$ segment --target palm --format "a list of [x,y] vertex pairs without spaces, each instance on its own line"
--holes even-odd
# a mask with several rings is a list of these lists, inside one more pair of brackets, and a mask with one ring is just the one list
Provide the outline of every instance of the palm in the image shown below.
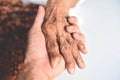
[[64,71],[65,67],[65,63],[62,57],[61,56],[61,60],[56,68],[52,68],[49,62],[49,57],[46,49],[45,40],[44,36],[40,28],[41,28],[41,26],[44,16],[45,13],[44,8],[40,7],[42,8],[39,8],[37,16],[35,20],[35,22],[32,27],[30,31],[29,30],[28,41],[28,45],[26,53],[26,56],[23,68],[22,69],[19,74],[18,74],[16,79],[19,80],[40,80],[38,79],[43,80],[49,80],[48,77],[51,79],[55,78],[57,76],[62,72]]
[[[28,44],[29,42],[28,47],[26,54],[25,62],[23,68],[17,77],[17,80],[21,80],[25,79],[25,77],[29,78],[30,79],[36,80],[40,79],[39,75],[41,75],[41,71],[44,75],[44,76],[49,77],[51,79],[55,78],[57,76],[64,71],[65,67],[65,63],[62,57],[61,56],[61,60],[60,62],[56,68],[52,68],[49,62],[49,58],[45,45],[45,41],[44,36],[41,31],[38,31],[37,34],[35,29],[31,29],[29,35],[30,35],[29,37]],[[33,75],[34,73],[34,77]]]
[[[35,55],[38,57],[37,60],[38,63],[36,64],[40,65],[40,67],[44,70],[45,74],[46,72],[47,74],[50,78],[54,78],[64,71],[65,67],[65,63],[63,58],[62,57],[61,55],[61,60],[57,67],[56,68],[52,68],[49,61],[49,57],[46,49],[45,43],[45,39],[43,33],[40,31],[36,31],[39,29],[34,29],[33,27],[30,31],[29,36],[30,34],[29,39],[29,43],[31,43],[27,46],[30,47],[27,49],[31,51],[32,52],[36,52],[34,53],[38,55]],[[32,49],[31,47],[32,45]]]
[[52,80],[54,78],[64,71],[64,66],[65,66],[63,58],[62,57],[61,61],[56,68],[52,68],[49,62],[49,60],[48,55],[45,55],[44,57],[39,60],[43,60],[39,62],[41,67],[44,71],[46,74],[47,72],[47,74]]

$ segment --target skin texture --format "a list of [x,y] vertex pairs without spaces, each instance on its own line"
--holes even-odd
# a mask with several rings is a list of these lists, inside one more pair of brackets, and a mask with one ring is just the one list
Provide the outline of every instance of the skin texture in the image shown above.
[[[85,66],[84,62],[79,52],[80,51],[85,54],[87,53],[87,51],[85,47],[84,41],[80,40],[83,38],[81,38],[78,40],[74,39],[74,37],[80,37],[78,36],[85,37],[81,34],[74,34],[72,37],[72,34],[67,32],[66,33],[65,26],[68,26],[72,24],[73,26],[77,26],[76,24],[72,23],[68,23],[67,20],[68,12],[71,7],[75,6],[75,5],[77,2],[77,0],[48,0],[46,7],[46,12],[43,27],[42,25],[42,30],[45,36],[46,43],[48,54],[49,52],[50,58],[50,62],[52,67],[54,68],[58,65],[61,60],[61,55],[62,55],[65,61],[65,65],[67,69],[70,74],[74,74],[75,68],[75,64],[77,64],[79,68],[84,68]],[[72,32],[75,32],[74,29],[71,29]]]
[[[58,76],[59,74],[63,72],[65,68],[65,64],[64,60],[61,55],[61,59],[57,67],[55,68],[51,67],[50,63],[49,62],[49,58],[46,48],[45,39],[41,29],[41,24],[42,24],[45,12],[43,7],[39,7],[38,13],[34,23],[32,27],[29,32],[28,39],[28,45],[26,53],[26,56],[23,67],[19,74],[17,75],[16,80],[51,80]],[[81,41],[84,41],[84,37],[83,39],[81,35],[84,35],[80,33],[79,30],[78,26],[75,26],[71,25],[66,27],[66,31],[72,34],[73,38],[77,40],[81,39]],[[69,23],[75,24],[77,23],[77,19],[74,17],[69,17],[68,20]],[[74,31],[72,30],[71,32],[71,29],[74,29]],[[75,37],[74,35],[79,35]]]

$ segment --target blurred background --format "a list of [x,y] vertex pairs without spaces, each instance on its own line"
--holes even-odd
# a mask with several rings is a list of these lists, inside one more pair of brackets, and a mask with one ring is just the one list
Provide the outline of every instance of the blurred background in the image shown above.
[[88,55],[86,56],[83,55],[83,57],[85,61],[87,66],[86,69],[82,70],[81,70],[76,67],[76,74],[72,76],[67,73],[67,71],[66,71],[57,78],[54,80],[120,80],[120,0],[85,0],[83,4],[79,3],[77,3],[82,5],[77,5],[76,8],[71,10],[69,14],[77,16],[79,20],[79,24],[82,31],[85,35],[86,39],[86,43],[88,51]]

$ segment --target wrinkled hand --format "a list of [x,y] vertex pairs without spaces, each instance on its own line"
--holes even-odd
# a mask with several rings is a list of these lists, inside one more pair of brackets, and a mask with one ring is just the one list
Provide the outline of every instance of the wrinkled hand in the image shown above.
[[[18,75],[16,79],[19,80],[50,80],[54,78],[64,71],[65,67],[65,63],[63,58],[61,55],[61,59],[57,67],[55,68],[51,67],[50,63],[49,62],[49,57],[48,53],[46,49],[45,39],[43,34],[41,30],[41,27],[43,20],[45,12],[43,7],[40,7],[38,11],[38,13],[34,23],[32,27],[29,32],[28,41],[28,45],[26,53],[26,57],[24,63],[24,65],[22,69]],[[79,34],[79,30],[78,26],[75,26],[71,25],[66,27],[66,31],[72,34],[73,38],[76,38],[74,39],[84,41],[83,35],[80,32]],[[76,24],[77,23],[77,19],[74,17],[69,17],[68,20],[68,22],[72,24]]]
[[[72,22],[68,22],[67,18],[65,18],[69,15],[68,13],[70,8],[77,3],[78,0],[48,0],[47,4],[46,5],[46,12],[44,20],[44,23],[42,27],[42,30],[45,36],[47,52],[49,53],[50,57],[50,62],[51,66],[55,68],[57,65],[58,67],[58,65],[61,60],[61,54],[63,57],[65,62],[65,66],[67,70],[70,74],[74,74],[75,68],[76,63],[79,68],[84,68],[85,66],[84,61],[83,61],[81,56],[80,53],[81,51],[84,54],[88,53],[87,52],[87,50],[86,50],[84,42],[83,43],[80,36],[84,36],[82,34],[78,34],[72,35],[73,33],[72,34],[68,32],[66,32],[65,27],[66,26],[72,25],[73,26],[77,26],[75,22],[74,21]],[[80,37],[80,40],[77,40],[72,37],[75,36]],[[71,28],[71,31],[75,33],[73,28],[72,30]],[[65,2],[69,1],[68,2],[68,3]],[[79,29],[78,30],[79,32]]]
[[46,49],[45,41],[44,36],[41,30],[41,27],[43,20],[45,12],[43,7],[40,7],[38,11],[38,13],[35,21],[32,28],[30,29],[28,39],[28,48],[27,46],[26,56],[23,68],[22,69],[18,75],[16,79],[19,80],[47,80],[51,79],[50,80],[57,76],[58,75],[62,72],[64,71],[65,67],[64,68],[65,64],[64,66],[64,60],[62,59],[59,65],[54,69],[50,66],[49,59]]

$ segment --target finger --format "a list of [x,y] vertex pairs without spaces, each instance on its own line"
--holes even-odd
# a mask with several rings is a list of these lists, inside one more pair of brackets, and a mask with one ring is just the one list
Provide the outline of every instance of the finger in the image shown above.
[[47,45],[47,49],[50,56],[50,61],[51,65],[53,68],[57,67],[57,66],[59,63],[61,59],[61,56],[59,50],[58,45],[56,41],[56,40],[50,38],[45,40],[48,40],[46,41]]
[[75,25],[66,26],[66,31],[70,33],[80,33],[80,30],[78,26],[74,24]]
[[84,67],[85,69],[85,64],[83,60],[81,55],[80,54],[76,44],[72,44],[72,54],[79,68],[83,69]]
[[45,13],[44,7],[43,6],[39,6],[39,7],[35,21],[33,25],[33,27],[40,28],[43,22],[44,17]]
[[74,74],[75,72],[75,62],[71,52],[71,48],[69,44],[64,40],[60,42],[61,44],[60,45],[60,49],[65,61],[66,66],[67,70],[70,74]]
[[83,34],[81,33],[73,33],[72,35],[74,39],[81,41],[84,45],[85,43],[85,38]]
[[[28,36],[28,51],[30,48],[30,51],[35,51],[37,53],[42,52],[40,53],[45,53],[45,49],[41,51],[39,51],[45,47],[45,41],[44,36],[42,32],[40,27],[41,27],[43,20],[45,12],[44,8],[41,6],[40,8],[39,6],[38,12],[36,18],[32,27],[29,31]],[[40,54],[44,56],[46,54]],[[36,48],[33,48],[34,47]]]
[[87,50],[85,46],[85,44],[83,44],[80,40],[78,43],[78,48],[83,54],[87,54]]
[[77,24],[78,21],[76,17],[74,16],[69,16],[68,18],[68,22],[71,24]]
[[73,55],[76,62],[79,68],[84,69],[86,67],[82,57],[79,52],[75,53]]

